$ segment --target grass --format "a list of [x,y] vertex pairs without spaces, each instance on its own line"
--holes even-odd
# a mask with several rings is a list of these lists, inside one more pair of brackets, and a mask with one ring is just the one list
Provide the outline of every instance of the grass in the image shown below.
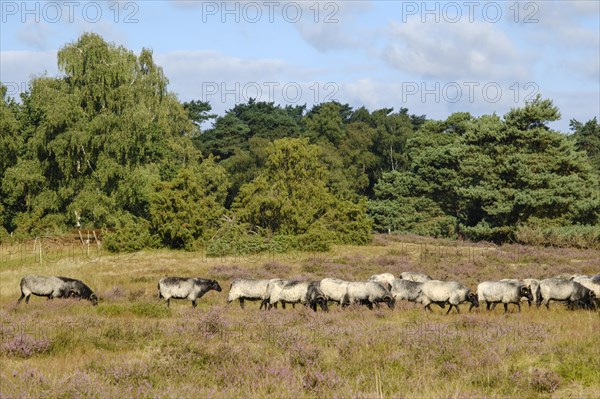
[[[244,311],[237,304],[225,305],[229,284],[234,277],[273,277],[318,279],[329,276],[360,280],[381,272],[421,271],[435,277],[462,281],[474,289],[479,281],[501,278],[549,277],[565,273],[597,274],[600,270],[600,251],[589,250],[540,248],[520,246],[464,245],[457,242],[381,235],[367,247],[344,246],[327,253],[268,254],[249,257],[207,258],[201,254],[170,251],[146,251],[125,255],[103,255],[95,259],[67,258],[41,264],[35,260],[0,262],[0,398],[27,397],[95,398],[148,397],[172,398],[203,397],[303,397],[405,397],[576,398],[600,396],[600,349],[597,343],[600,326],[600,313],[567,310],[559,304],[549,310],[524,307],[522,313],[503,314],[500,306],[495,312],[475,311],[445,316],[439,308],[432,315],[411,304],[399,303],[394,311],[384,307],[372,311],[356,306],[342,310],[332,305],[330,313],[315,313],[305,308],[258,311],[258,303],[247,303]],[[27,273],[64,275],[82,279],[101,297],[100,305],[94,307],[86,301],[31,298],[29,306],[17,305],[20,278]],[[218,279],[224,292],[209,292],[193,310],[189,301],[172,300],[170,310],[157,298],[156,281],[166,275],[191,275]]]

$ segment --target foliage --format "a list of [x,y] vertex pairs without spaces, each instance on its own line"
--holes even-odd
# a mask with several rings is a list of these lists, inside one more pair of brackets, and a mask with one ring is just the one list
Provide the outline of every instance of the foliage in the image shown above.
[[574,133],[572,136],[574,139],[576,148],[581,151],[585,151],[589,158],[592,165],[600,176],[600,124],[595,116],[594,118],[584,124],[574,119],[570,120],[570,126]]
[[263,170],[252,182],[241,187],[239,196],[233,206],[232,210],[242,222],[249,223],[262,229],[268,234],[298,235],[311,234],[336,242],[368,242],[370,233],[370,223],[364,213],[365,205],[338,198],[326,187],[327,170],[319,160],[320,147],[308,143],[308,139],[281,139],[274,142],[269,148],[267,161]]
[[[407,143],[410,160],[408,171],[384,174],[375,187],[375,198],[369,205],[378,231],[407,231],[421,234],[451,237],[455,234],[471,239],[503,242],[524,236],[529,221],[538,220],[557,228],[575,225],[596,225],[600,219],[600,191],[598,179],[584,154],[577,151],[572,142],[564,135],[549,129],[546,124],[561,116],[550,100],[543,100],[538,96],[535,100],[507,113],[502,121],[497,115],[485,115],[475,119],[466,113],[455,113],[445,121],[426,121]],[[582,239],[590,245],[594,240]]]
[[213,158],[207,158],[199,166],[180,169],[176,177],[170,181],[160,182],[150,201],[150,218],[153,230],[160,238],[164,245],[174,248],[192,249],[198,240],[204,240],[209,238],[218,230],[219,222],[225,211],[224,203],[229,183],[226,172],[223,167],[216,164]]
[[114,230],[107,231],[103,236],[103,245],[109,252],[132,252],[141,250],[145,248],[154,248],[158,247],[160,242],[157,236],[153,235],[151,231],[151,226],[149,222],[142,218],[126,217],[126,220],[118,224]]
[[[371,230],[504,242],[518,240],[556,245],[567,242],[577,246],[593,246],[600,217],[600,126],[596,118],[584,123],[571,119],[572,136],[553,131],[547,125],[561,116],[551,100],[538,97],[500,117],[494,114],[474,117],[467,112],[456,112],[444,120],[427,120],[425,115],[409,114],[408,109],[381,108],[371,111],[333,101],[311,106],[283,106],[251,99],[216,117],[207,102],[196,100],[182,103],[168,88],[168,80],[148,48],[138,54],[87,32],[57,52],[60,77],[33,77],[20,103],[7,96],[7,88],[0,86],[0,238],[20,238],[63,232],[75,227],[107,229],[106,244],[111,251],[128,251],[157,246],[191,249],[203,245],[213,254],[307,248],[326,249],[333,243],[369,243]],[[213,120],[212,128],[200,129],[207,122]]]
[[457,190],[460,206],[458,215],[461,230],[468,236],[478,239],[501,241],[514,237],[516,228],[533,218],[551,221],[556,225],[587,224],[597,224],[600,216],[600,190],[597,176],[591,168],[585,156],[578,152],[565,136],[548,128],[545,123],[559,118],[559,112],[552,102],[538,97],[521,109],[512,109],[505,117],[504,123],[496,116],[483,116],[473,123],[461,137],[458,147],[460,155],[460,171],[465,179],[463,185]]

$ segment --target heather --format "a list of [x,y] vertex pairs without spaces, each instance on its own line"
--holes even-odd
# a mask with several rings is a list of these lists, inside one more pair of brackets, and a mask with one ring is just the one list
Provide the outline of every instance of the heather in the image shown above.
[[[198,252],[151,250],[120,256],[103,253],[93,260],[68,257],[41,264],[32,259],[3,259],[0,265],[0,398],[43,397],[80,398],[133,398],[250,397],[254,398],[389,397],[417,398],[428,397],[502,398],[509,397],[598,397],[600,390],[600,349],[597,344],[599,312],[571,311],[559,303],[548,309],[523,306],[522,313],[478,310],[469,313],[463,304],[461,314],[444,315],[436,306],[433,313],[426,313],[417,305],[402,302],[393,310],[383,307],[372,311],[357,305],[342,309],[333,304],[329,313],[316,312],[304,307],[258,311],[259,303],[247,303],[244,311],[237,303],[225,304],[230,281],[237,277],[272,277],[316,279],[330,277],[361,280],[380,272],[420,271],[436,277],[461,281],[474,289],[478,281],[501,278],[549,277],[561,274],[591,274],[600,272],[600,252],[591,249],[547,248],[517,245],[497,246],[409,236],[378,235],[370,246],[336,246],[328,252],[305,252],[212,258]],[[100,296],[100,304],[94,308],[88,301],[31,298],[29,305],[17,304],[20,277],[28,273],[67,275],[82,279]],[[193,310],[189,301],[172,300],[170,309],[157,298],[156,281],[166,275],[193,275],[217,279],[223,288],[223,293],[209,292]]]

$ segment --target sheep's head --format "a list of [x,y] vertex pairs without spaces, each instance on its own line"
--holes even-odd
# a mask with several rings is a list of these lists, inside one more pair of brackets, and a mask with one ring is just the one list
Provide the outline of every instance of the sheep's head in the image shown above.
[[221,286],[219,284],[216,280],[212,280],[211,284],[210,289],[214,290],[218,292],[221,292],[222,290]]
[[478,299],[477,294],[473,292],[469,292],[468,296],[467,297],[468,301],[475,307],[479,307],[479,303]]
[[530,286],[522,286],[520,289],[520,293],[522,297],[526,297],[529,301],[533,301],[533,297],[532,293],[531,288]]
[[384,300],[387,304],[390,309],[394,309],[395,305],[395,301],[394,297],[390,295],[388,297],[387,294]]

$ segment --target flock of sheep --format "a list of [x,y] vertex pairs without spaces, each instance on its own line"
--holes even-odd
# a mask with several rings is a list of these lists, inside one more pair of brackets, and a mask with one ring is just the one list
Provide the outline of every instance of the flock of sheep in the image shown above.
[[530,304],[534,302],[538,307],[543,303],[549,310],[549,301],[565,301],[570,308],[580,307],[590,309],[597,309],[597,300],[600,296],[600,274],[593,277],[576,275],[565,278],[553,278],[541,280],[530,279],[520,280],[509,279],[498,281],[488,281],[478,284],[476,293],[460,282],[435,280],[425,274],[412,272],[403,272],[398,279],[390,273],[373,275],[366,281],[354,282],[331,278],[307,282],[289,281],[278,279],[263,280],[247,279],[233,279],[228,297],[228,303],[238,300],[242,309],[246,300],[261,301],[261,308],[270,308],[280,303],[284,306],[288,303],[294,304],[299,303],[309,306],[316,311],[317,305],[326,311],[328,302],[336,302],[344,307],[354,303],[365,305],[371,309],[383,302],[392,309],[397,301],[404,300],[422,304],[426,310],[431,310],[430,305],[435,304],[443,308],[449,304],[448,313],[454,308],[460,313],[458,305],[466,302],[470,302],[469,311],[484,301],[488,310],[492,309],[498,304],[503,304],[506,313],[510,304],[516,304],[520,312],[520,303],[524,298]]
[[[373,275],[366,281],[349,281],[333,278],[327,278],[315,281],[292,281],[280,279],[234,279],[230,287],[227,303],[238,301],[243,309],[245,301],[261,301],[260,308],[270,309],[280,304],[284,309],[286,304],[302,304],[316,311],[319,306],[324,311],[328,311],[328,303],[335,302],[344,307],[356,303],[365,305],[370,309],[383,303],[393,309],[396,302],[403,300],[422,304],[426,310],[431,311],[430,305],[435,304],[444,309],[449,304],[448,314],[453,307],[460,313],[459,304],[470,302],[469,311],[485,301],[487,310],[491,310],[498,304],[503,304],[506,314],[509,304],[516,304],[520,312],[520,301],[534,302],[539,307],[542,303],[549,309],[549,301],[565,301],[570,308],[598,309],[600,294],[600,274],[594,276],[576,275],[538,280],[534,279],[489,281],[480,283],[475,292],[460,282],[436,280],[422,273],[404,272],[397,278],[389,273]],[[98,303],[98,298],[86,284],[79,280],[64,277],[27,275],[21,279],[21,295],[18,302],[25,298],[27,303],[31,294],[50,298],[80,298],[90,300],[94,305]],[[190,300],[195,308],[196,301],[212,289],[220,293],[222,289],[216,280],[180,277],[165,277],[158,281],[158,295],[169,306],[171,298]]]

